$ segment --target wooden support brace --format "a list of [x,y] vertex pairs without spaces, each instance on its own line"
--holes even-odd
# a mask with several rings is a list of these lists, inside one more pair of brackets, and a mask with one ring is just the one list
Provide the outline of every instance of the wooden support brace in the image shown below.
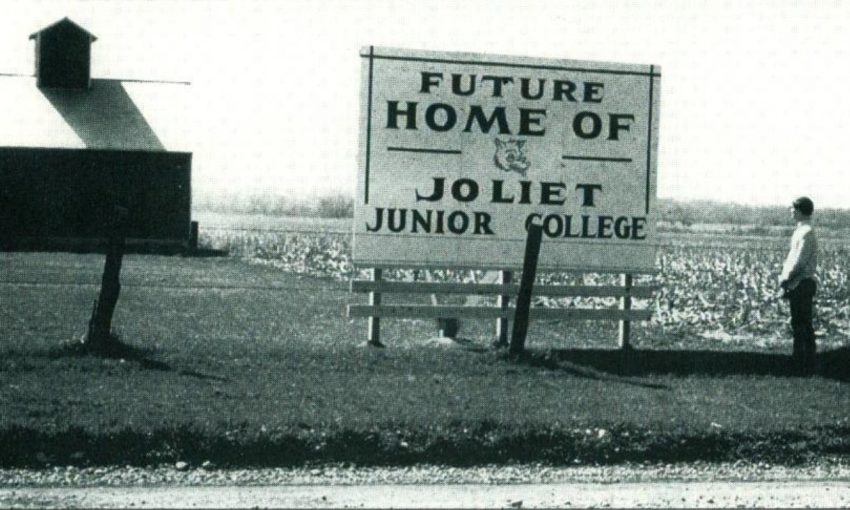
[[[420,318],[452,318],[459,317],[471,319],[493,319],[502,318],[513,319],[516,309],[511,307],[503,309],[491,306],[442,305],[438,306],[426,305],[395,304],[378,306],[360,305],[348,305],[347,310],[347,317]],[[633,309],[626,311],[616,309],[588,309],[532,307],[529,313],[531,318],[542,320],[572,321],[577,320],[639,321],[650,320],[652,315],[651,309],[637,310]]]
[[[381,281],[362,280],[351,282],[350,287],[352,292],[369,292],[415,294],[474,294],[503,296],[514,297],[519,291],[519,284],[428,282]],[[584,297],[622,297],[627,293],[621,284],[616,285],[534,285],[535,295],[543,295],[561,297],[579,296]],[[632,286],[629,294],[634,298],[649,298],[658,290],[658,286]]]
[[[383,347],[383,345],[380,341],[380,318],[376,316],[370,316],[368,319],[368,344],[377,347]],[[379,306],[381,303],[381,294],[378,292],[369,292],[369,305],[374,306]],[[380,282],[382,278],[382,269],[378,268],[373,268],[373,274],[372,281],[376,282]]]
[[[620,299],[620,309],[627,312],[631,310],[632,300],[631,291],[633,284],[633,276],[630,274],[621,274],[621,282],[626,292]],[[630,349],[630,338],[631,322],[628,320],[621,320],[619,323],[619,345],[621,349]]]
[[[505,317],[501,317],[496,320],[496,345],[499,347],[508,346],[508,332],[509,320]],[[512,272],[507,270],[499,271],[498,284],[510,284],[512,279]],[[502,310],[506,310],[509,306],[510,300],[510,295],[499,295],[497,298],[497,307]]]

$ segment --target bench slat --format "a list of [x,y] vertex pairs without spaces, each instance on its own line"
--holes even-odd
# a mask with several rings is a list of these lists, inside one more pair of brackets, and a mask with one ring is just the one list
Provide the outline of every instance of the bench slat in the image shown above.
[[[428,282],[372,281],[356,280],[351,282],[351,292],[360,292],[394,293],[417,294],[476,294],[517,296],[519,284],[487,284]],[[560,296],[605,297],[622,297],[626,295],[626,288],[619,286],[583,286],[561,285],[534,285],[533,295]],[[630,296],[637,298],[650,298],[659,286],[636,286],[631,288]]]
[[[363,305],[349,305],[347,312],[348,317],[383,317],[406,318],[504,318],[513,319],[515,308],[502,309],[493,307],[457,306],[403,305],[381,305],[377,306]],[[531,308],[531,317],[536,319],[565,320],[625,320],[630,321],[651,319],[652,310],[585,309],[543,308]]]

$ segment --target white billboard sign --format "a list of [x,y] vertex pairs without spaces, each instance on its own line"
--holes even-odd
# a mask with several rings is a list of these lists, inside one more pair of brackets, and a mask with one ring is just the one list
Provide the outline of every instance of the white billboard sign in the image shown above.
[[505,269],[521,267],[529,221],[543,224],[544,236],[538,267],[542,270],[571,270],[637,272],[654,270],[656,249],[656,180],[660,71],[657,66],[618,64],[368,47],[361,51],[362,69],[361,128],[358,187],[355,204],[353,257],[356,265],[380,267],[443,267]]

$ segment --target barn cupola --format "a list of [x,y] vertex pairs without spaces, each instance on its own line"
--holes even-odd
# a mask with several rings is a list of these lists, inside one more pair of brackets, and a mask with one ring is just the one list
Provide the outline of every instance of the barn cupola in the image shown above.
[[29,38],[35,40],[35,72],[38,87],[53,88],[88,89],[90,85],[91,43],[96,41],[96,37],[66,17],[59,21],[35,33],[31,34]]

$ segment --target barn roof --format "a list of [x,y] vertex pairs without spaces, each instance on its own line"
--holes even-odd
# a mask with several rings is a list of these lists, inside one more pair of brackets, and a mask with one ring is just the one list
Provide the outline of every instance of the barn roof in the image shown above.
[[33,33],[29,37],[29,39],[33,39],[37,38],[40,33],[46,32],[54,29],[60,27],[58,26],[67,25],[82,33],[90,38],[91,42],[97,41],[97,37],[75,23],[67,17],[64,18],[45,27],[44,28]]
[[91,79],[91,89],[82,90],[37,88],[35,77],[0,75],[0,142],[0,146],[60,148],[78,148],[191,152],[193,144],[188,138],[191,132],[190,89],[187,83],[102,79]]

